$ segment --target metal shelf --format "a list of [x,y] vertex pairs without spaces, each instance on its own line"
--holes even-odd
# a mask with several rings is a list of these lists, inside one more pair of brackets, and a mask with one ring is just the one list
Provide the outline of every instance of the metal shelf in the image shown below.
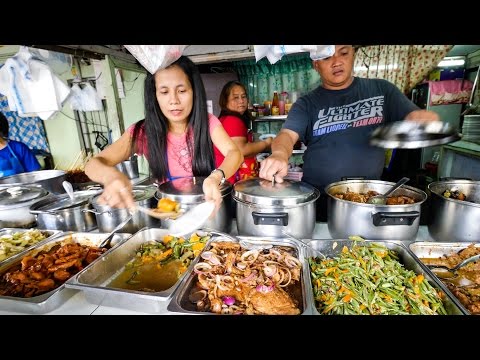
[[254,119],[254,122],[261,122],[270,121],[285,120],[287,117],[287,115],[277,115],[275,116],[265,116]]

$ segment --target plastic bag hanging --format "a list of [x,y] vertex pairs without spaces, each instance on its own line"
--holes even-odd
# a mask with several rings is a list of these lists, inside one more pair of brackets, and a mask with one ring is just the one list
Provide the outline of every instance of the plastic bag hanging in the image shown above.
[[96,90],[90,83],[86,83],[84,88],[82,90],[82,105],[83,111],[102,111],[103,109],[103,104]]
[[153,75],[157,70],[165,68],[177,60],[182,54],[187,45],[124,45],[131,54]]
[[288,54],[304,52],[309,52],[312,60],[317,60],[325,58],[333,55],[335,51],[335,45],[254,45],[255,57],[257,62],[264,57],[268,57],[267,58],[271,64],[275,64],[279,60],[285,55]]

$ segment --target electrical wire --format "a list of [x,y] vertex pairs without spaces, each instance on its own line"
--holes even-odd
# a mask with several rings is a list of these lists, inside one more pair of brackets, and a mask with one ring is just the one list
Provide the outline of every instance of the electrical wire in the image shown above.
[[90,122],[86,121],[83,122],[72,117],[66,114],[62,111],[60,111],[64,116],[77,122],[89,125],[89,124],[93,126],[94,125],[96,125],[107,128],[107,130],[109,129],[108,127],[102,124],[89,123]]

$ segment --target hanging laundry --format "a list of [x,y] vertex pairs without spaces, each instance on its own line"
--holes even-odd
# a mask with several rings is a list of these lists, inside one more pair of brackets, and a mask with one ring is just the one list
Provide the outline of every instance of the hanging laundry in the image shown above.
[[0,70],[0,93],[7,96],[10,109],[18,112],[19,116],[24,117],[37,116],[44,120],[48,119],[54,114],[62,108],[62,105],[70,93],[70,88],[59,78],[54,74],[46,63],[33,57],[28,48],[22,46],[16,55],[8,59]]

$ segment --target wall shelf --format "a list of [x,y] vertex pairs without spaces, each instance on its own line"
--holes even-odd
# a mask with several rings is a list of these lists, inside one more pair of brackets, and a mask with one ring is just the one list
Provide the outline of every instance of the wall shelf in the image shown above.
[[285,120],[287,117],[287,115],[277,115],[275,116],[265,116],[257,118],[254,119],[254,122],[259,122],[272,121],[276,121]]

